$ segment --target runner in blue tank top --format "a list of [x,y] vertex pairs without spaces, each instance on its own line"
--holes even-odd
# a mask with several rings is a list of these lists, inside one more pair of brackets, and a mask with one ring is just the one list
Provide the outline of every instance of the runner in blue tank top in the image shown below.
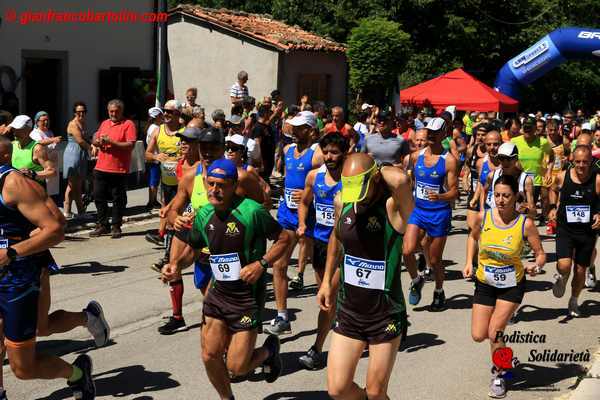
[[[314,239],[312,263],[318,288],[323,279],[328,243],[334,224],[334,198],[341,189],[341,171],[349,146],[348,140],[338,133],[332,133],[324,136],[319,142],[319,146],[323,154],[325,165],[311,171],[307,176],[304,190],[298,211],[299,225],[297,232],[300,237],[304,236],[307,226],[306,221],[311,217],[316,220],[314,228]],[[299,358],[299,362],[307,369],[314,370],[322,368],[325,364],[322,354],[322,348],[335,316],[335,310],[333,309],[328,312],[320,309],[318,319],[317,334],[314,345],[309,349],[307,353]],[[340,278],[336,276],[333,280],[335,286]],[[309,213],[315,214],[310,217]]]
[[[302,111],[286,122],[292,126],[294,142],[284,148],[285,170],[284,193],[280,200],[277,216],[278,222],[288,233],[292,238],[285,254],[273,265],[273,281],[277,310],[277,316],[264,330],[275,335],[292,332],[287,313],[287,303],[288,285],[287,268],[296,243],[300,243],[298,263],[302,271],[308,255],[312,249],[312,228],[315,223],[308,223],[304,238],[299,238],[296,233],[298,226],[298,207],[305,185],[306,176],[313,169],[319,168],[323,163],[323,155],[317,144],[312,144],[312,138],[316,128],[316,115],[309,111]],[[296,277],[293,282],[295,283],[294,288],[301,288],[304,284]]]
[[415,207],[409,219],[403,247],[403,251],[406,264],[412,279],[409,290],[409,303],[413,305],[418,304],[421,298],[421,291],[425,281],[423,277],[415,273],[416,269],[414,254],[421,239],[425,233],[431,238],[429,253],[430,262],[435,274],[435,289],[430,311],[441,311],[445,306],[445,297],[443,289],[444,269],[441,263],[443,251],[450,226],[452,214],[451,204],[458,196],[457,179],[457,160],[451,154],[444,152],[442,141],[446,133],[446,122],[440,118],[434,118],[427,124],[428,136],[428,147],[411,155],[411,162],[414,166],[415,192]]
[[488,176],[492,176],[495,170],[501,167],[501,166],[497,158],[498,150],[502,142],[501,136],[499,132],[495,130],[492,130],[487,133],[484,139],[487,154],[485,158],[478,161],[477,167],[480,172],[479,179],[480,205],[481,209],[488,209],[493,208],[493,191],[486,191]]

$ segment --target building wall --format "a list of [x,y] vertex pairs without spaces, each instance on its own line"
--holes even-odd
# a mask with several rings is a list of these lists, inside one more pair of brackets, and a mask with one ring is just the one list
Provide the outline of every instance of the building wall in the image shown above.
[[175,97],[181,101],[185,101],[185,90],[190,87],[198,87],[197,103],[204,107],[209,121],[211,112],[218,108],[223,109],[228,116],[231,108],[229,96],[230,87],[237,81],[237,73],[241,70],[247,71],[249,76],[248,86],[250,95],[259,100],[277,87],[278,59],[278,52],[246,38],[239,38],[220,30],[212,29],[207,25],[193,18],[176,15],[170,19],[168,30],[168,42],[169,60]]
[[88,9],[94,11],[111,11],[118,12],[125,10],[143,13],[154,11],[155,0],[132,0],[125,2],[118,0],[88,0],[75,3],[69,0],[54,0],[41,6],[39,1],[23,0],[10,3],[17,13],[17,21],[11,22],[3,17],[0,27],[0,42],[2,46],[0,53],[0,66],[10,66],[21,80],[15,91],[20,100],[22,110],[24,98],[23,53],[44,55],[40,51],[60,52],[66,61],[67,82],[63,85],[66,89],[66,95],[62,102],[62,122],[55,121],[52,128],[56,131],[64,132],[67,120],[71,118],[72,103],[77,100],[84,100],[88,106],[87,120],[92,132],[96,129],[98,117],[98,102],[99,70],[114,67],[137,67],[143,70],[154,70],[154,31],[156,24],[139,22],[119,23],[108,23],[58,22],[22,24],[18,22],[25,11],[79,11],[87,13]]
[[298,104],[300,99],[303,94],[298,92],[298,81],[301,74],[305,74],[324,75],[328,76],[328,97],[327,101],[328,105],[339,105],[345,108],[347,101],[347,67],[345,54],[318,52],[294,51],[283,55],[282,66],[282,73],[280,77],[280,87],[284,100],[288,104]]

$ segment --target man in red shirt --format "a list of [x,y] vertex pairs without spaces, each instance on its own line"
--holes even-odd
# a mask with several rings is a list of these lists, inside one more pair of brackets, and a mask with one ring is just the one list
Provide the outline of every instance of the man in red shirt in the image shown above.
[[[91,238],[111,233],[113,239],[121,237],[122,216],[126,206],[126,186],[127,176],[131,162],[132,151],[136,141],[137,135],[134,123],[130,120],[124,119],[123,113],[124,105],[121,100],[115,99],[108,102],[108,109],[109,119],[103,121],[95,135],[93,144],[98,150],[98,157],[94,173],[94,195],[98,216],[98,222],[96,227],[90,234]],[[112,212],[112,230],[109,229],[109,221],[108,204],[109,200],[113,203]]]
[[340,132],[344,137],[350,141],[350,147],[348,153],[352,153],[358,141],[359,136],[350,124],[346,123],[344,116],[344,112],[342,108],[338,106],[336,106],[331,109],[332,115],[332,122],[325,125],[324,130],[325,134],[328,134],[336,132]]

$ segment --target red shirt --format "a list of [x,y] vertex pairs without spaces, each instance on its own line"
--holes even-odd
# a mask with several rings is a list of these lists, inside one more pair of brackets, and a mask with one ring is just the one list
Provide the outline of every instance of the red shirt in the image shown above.
[[344,125],[341,129],[338,128],[335,123],[332,122],[325,125],[324,130],[326,134],[334,133],[336,132],[340,132],[343,136],[350,139],[353,133],[353,129],[352,126],[346,123]]
[[[110,144],[106,144],[101,146],[98,154],[98,158],[95,169],[104,172],[124,174],[128,173],[130,167],[133,148],[129,149],[122,149]],[[104,135],[108,135],[113,141],[120,142],[135,142],[137,138],[137,133],[134,123],[130,120],[125,120],[115,123],[108,119],[101,123],[96,136],[100,138]]]

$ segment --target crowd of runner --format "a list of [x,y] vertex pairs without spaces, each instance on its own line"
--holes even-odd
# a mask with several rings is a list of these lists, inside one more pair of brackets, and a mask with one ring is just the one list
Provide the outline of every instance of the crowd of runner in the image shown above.
[[[342,107],[327,108],[303,95],[299,105],[284,105],[278,90],[258,102],[249,95],[243,70],[230,91],[231,111],[213,110],[210,121],[196,101],[197,89],[188,89],[185,104],[174,100],[149,109],[145,157],[148,164],[149,208],[160,207],[158,231],[147,234],[147,240],[165,247],[164,255],[151,267],[168,286],[172,315],[157,331],[167,336],[187,329],[183,313],[183,269],[192,266],[194,286],[202,293],[201,355],[209,379],[221,399],[234,399],[231,383],[262,367],[265,381],[274,382],[282,371],[279,336],[293,332],[286,304],[290,291],[303,289],[306,266],[312,264],[318,289],[316,300],[319,309],[314,343],[297,361],[309,371],[327,367],[327,391],[333,399],[384,399],[400,343],[409,329],[407,307],[419,305],[424,295],[432,300],[428,310],[442,313],[446,308],[444,250],[457,204],[466,204],[469,231],[463,276],[474,284],[471,333],[475,342],[489,340],[491,355],[505,344],[497,337],[513,319],[526,291],[526,276],[536,276],[547,264],[537,226],[544,226],[546,235],[555,235],[557,259],[553,296],[564,297],[569,276],[573,275],[567,309],[569,317],[581,317],[578,300],[583,287],[595,287],[595,245],[600,219],[600,111],[589,120],[581,113],[519,115],[501,122],[496,113],[462,112],[451,106],[436,115],[412,112],[394,115],[391,108],[363,104],[356,112],[356,124],[350,125]],[[122,216],[126,203],[125,183],[137,131],[123,116],[124,103],[115,99],[108,103],[108,116],[91,139],[85,135],[85,103],[77,102],[68,129],[70,150],[62,168],[70,189],[61,211],[50,195],[50,181],[57,171],[50,146],[59,142],[50,135],[37,138],[34,131],[47,131],[47,113],[0,120],[0,313],[2,317],[2,354],[7,353],[11,369],[19,379],[66,379],[76,399],[95,399],[91,358],[83,353],[72,365],[55,356],[36,353],[35,338],[68,331],[85,325],[99,347],[107,344],[111,332],[100,303],[92,300],[82,312],[50,311],[49,273],[57,267],[49,249],[63,240],[65,219],[71,217],[71,200],[75,201],[79,213],[85,212],[80,190],[88,175],[85,165],[89,157],[97,157],[93,181],[99,224],[89,235],[120,237]],[[499,399],[506,395],[505,370],[493,366],[488,396]],[[272,321],[263,321],[268,276],[271,272],[277,315]],[[369,359],[365,388],[355,384],[354,373],[366,347]],[[333,330],[327,360],[322,354],[328,331]],[[298,261],[289,280],[291,256],[298,245]],[[400,279],[403,262],[410,276],[403,289]],[[433,294],[423,294],[425,281],[434,280]],[[267,336],[261,347],[255,343],[263,328]],[[108,202],[114,203],[110,219]],[[525,262],[532,251],[533,263]]]

